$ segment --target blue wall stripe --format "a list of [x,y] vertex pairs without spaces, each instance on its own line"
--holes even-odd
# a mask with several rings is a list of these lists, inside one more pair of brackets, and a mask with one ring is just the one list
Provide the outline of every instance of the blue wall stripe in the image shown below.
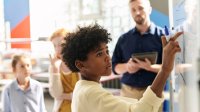
[[19,24],[23,19],[29,15],[29,0],[4,0],[4,7],[5,21],[10,21],[11,29],[11,30],[16,27],[18,23]]
[[165,25],[169,27],[169,17],[161,12],[157,10],[153,9],[152,12],[151,16],[150,17],[153,22],[157,25],[161,27],[164,27]]

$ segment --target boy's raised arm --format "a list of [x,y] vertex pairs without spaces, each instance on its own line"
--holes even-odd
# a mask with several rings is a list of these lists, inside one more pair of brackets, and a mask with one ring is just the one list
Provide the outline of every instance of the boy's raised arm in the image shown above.
[[168,43],[165,36],[162,36],[163,53],[163,59],[161,69],[158,73],[155,79],[152,84],[151,88],[153,91],[158,97],[162,97],[162,93],[166,82],[173,68],[174,64],[175,55],[176,53],[181,51],[181,47],[180,49],[179,44],[176,40],[182,33],[183,35],[183,32],[179,32],[177,33],[171,38],[169,42]]

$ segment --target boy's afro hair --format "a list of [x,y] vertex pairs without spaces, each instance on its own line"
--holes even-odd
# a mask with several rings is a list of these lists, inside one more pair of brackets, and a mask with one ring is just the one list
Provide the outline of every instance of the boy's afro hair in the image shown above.
[[75,61],[78,60],[83,61],[87,60],[87,57],[88,53],[100,47],[100,44],[105,43],[107,43],[106,44],[112,40],[110,37],[110,33],[108,33],[106,29],[102,28],[101,26],[96,23],[94,25],[90,25],[86,27],[78,27],[77,31],[70,33],[65,37],[64,42],[62,45],[62,50],[61,55],[62,53],[62,59],[72,72],[79,72],[79,70],[75,65]]

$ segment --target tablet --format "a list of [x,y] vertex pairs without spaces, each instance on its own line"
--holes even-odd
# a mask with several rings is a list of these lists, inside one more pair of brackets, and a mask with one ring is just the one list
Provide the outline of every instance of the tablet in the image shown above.
[[141,53],[134,53],[132,56],[133,61],[135,57],[136,58],[142,61],[146,61],[145,60],[146,57],[151,63],[152,64],[156,64],[157,59],[158,55],[158,52],[145,52]]

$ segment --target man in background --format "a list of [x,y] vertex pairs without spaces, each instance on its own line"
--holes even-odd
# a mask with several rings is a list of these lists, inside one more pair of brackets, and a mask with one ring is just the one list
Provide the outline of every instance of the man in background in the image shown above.
[[[156,64],[161,64],[162,62],[162,45],[161,38],[162,32],[161,28],[157,26],[150,20],[150,16],[152,9],[151,5],[149,0],[129,0],[129,5],[132,17],[136,24],[134,28],[130,30],[126,33],[121,36],[118,41],[115,48],[112,59],[113,72],[116,74],[123,74],[121,81],[122,83],[121,96],[129,97],[134,98],[139,100],[143,95],[144,92],[149,85],[151,85],[156,76],[157,72],[159,71],[160,67],[153,67],[148,59],[145,59],[145,61],[137,60],[139,59],[134,59],[134,60],[131,58],[132,54],[138,53],[151,52],[157,52],[158,56]],[[162,108],[159,110],[162,111]]]

